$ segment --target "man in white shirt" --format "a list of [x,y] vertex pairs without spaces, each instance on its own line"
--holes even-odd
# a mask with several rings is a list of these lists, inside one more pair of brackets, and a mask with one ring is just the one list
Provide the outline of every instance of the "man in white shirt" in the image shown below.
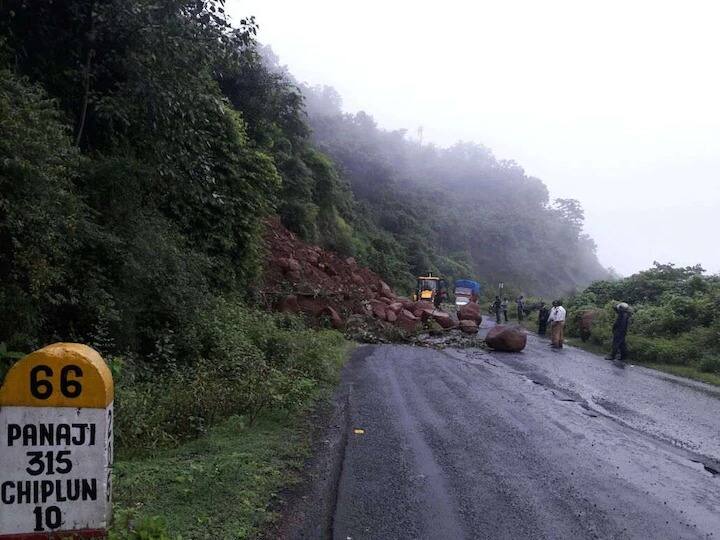
[[551,332],[551,346],[554,348],[562,348],[564,339],[564,328],[566,315],[566,311],[564,307],[562,307],[562,302],[558,300],[553,302],[553,307],[550,311],[548,322],[550,324]]

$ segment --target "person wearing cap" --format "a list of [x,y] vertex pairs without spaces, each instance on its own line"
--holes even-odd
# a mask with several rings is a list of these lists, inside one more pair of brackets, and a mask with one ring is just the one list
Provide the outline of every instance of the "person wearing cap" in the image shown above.
[[566,311],[564,307],[562,307],[562,301],[558,300],[553,302],[553,306],[548,317],[548,323],[550,324],[551,336],[551,346],[554,348],[563,348],[564,336],[564,328],[566,316]]
[[611,353],[606,358],[613,361],[619,355],[620,361],[625,361],[628,353],[626,342],[626,338],[631,315],[631,311],[629,306],[626,302],[622,302],[613,308],[617,314],[613,329],[613,337]]

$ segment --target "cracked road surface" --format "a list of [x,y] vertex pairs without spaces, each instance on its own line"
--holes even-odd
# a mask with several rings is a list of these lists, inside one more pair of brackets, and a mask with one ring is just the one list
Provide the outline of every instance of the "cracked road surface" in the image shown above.
[[434,539],[487,538],[645,538],[649,539],[720,538],[720,389],[635,366],[622,366],[577,349],[551,350],[545,341],[530,335],[526,350],[516,354],[491,353],[477,349],[443,350],[393,345],[360,347],[345,369],[343,383],[350,386],[350,430],[341,473],[333,525],[333,537],[340,540],[421,538]]

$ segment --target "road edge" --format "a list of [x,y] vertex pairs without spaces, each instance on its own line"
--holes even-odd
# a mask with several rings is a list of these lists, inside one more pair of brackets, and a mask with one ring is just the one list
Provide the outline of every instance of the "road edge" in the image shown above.
[[342,472],[349,431],[350,398],[352,391],[352,384],[345,382],[344,373],[351,362],[361,360],[372,353],[374,346],[361,346],[353,351],[341,374],[341,379],[331,398],[320,403],[308,417],[308,422],[315,423],[311,430],[311,453],[304,465],[300,482],[280,495],[277,511],[282,515],[278,521],[260,536],[265,539],[305,540],[310,539],[332,539],[333,523],[337,499],[337,492]]

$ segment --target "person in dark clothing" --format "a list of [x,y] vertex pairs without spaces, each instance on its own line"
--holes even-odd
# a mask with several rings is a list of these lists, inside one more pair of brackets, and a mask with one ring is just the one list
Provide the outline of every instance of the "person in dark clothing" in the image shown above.
[[613,361],[618,355],[621,361],[626,360],[628,352],[626,342],[626,337],[631,315],[631,311],[627,303],[624,302],[617,305],[614,309],[617,315],[613,328],[613,334],[612,351],[606,358]]
[[501,323],[502,303],[499,296],[496,296],[494,301],[492,305],[493,310],[496,315],[496,323],[499,324]]
[[504,298],[501,304],[503,316],[504,318],[504,322],[508,322],[508,316],[507,311],[509,303],[507,298]]
[[546,306],[544,302],[541,302],[538,314],[538,334],[542,336],[546,335],[547,328],[547,324],[550,311]]
[[444,280],[439,280],[438,284],[438,288],[436,292],[435,296],[433,300],[434,306],[436,309],[440,309],[442,302],[447,300],[448,296],[447,286],[447,282]]
[[524,313],[525,303],[524,296],[520,295],[516,300],[518,321],[522,321],[524,317]]

